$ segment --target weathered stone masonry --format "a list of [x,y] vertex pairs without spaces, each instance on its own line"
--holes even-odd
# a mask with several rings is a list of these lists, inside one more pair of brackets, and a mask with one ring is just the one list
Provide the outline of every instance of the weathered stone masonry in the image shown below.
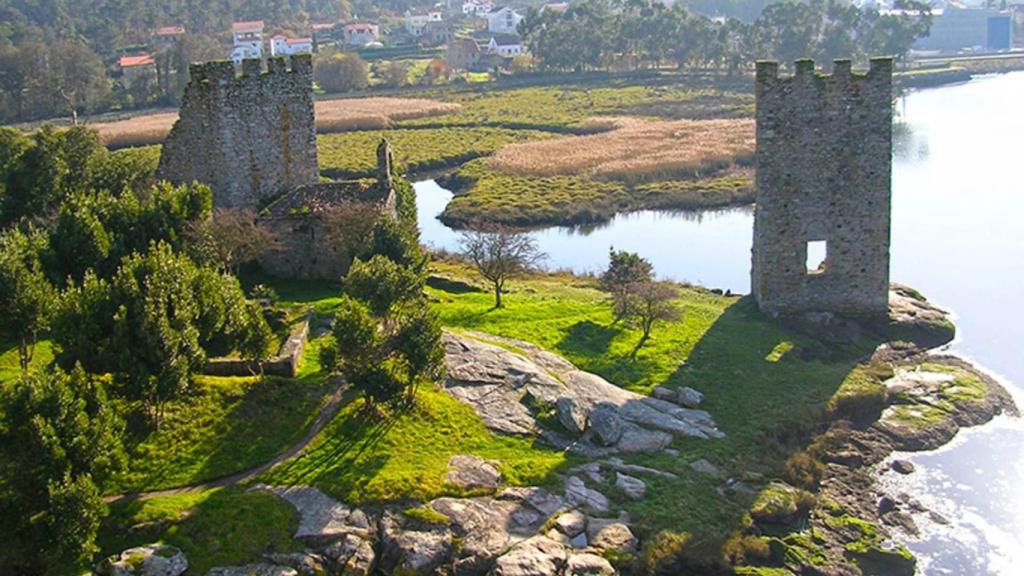
[[157,174],[159,178],[178,183],[201,182],[210,185],[214,192],[214,203],[216,207],[255,208],[284,191],[319,181],[312,91],[312,65],[309,55],[295,55],[290,58],[290,70],[284,59],[269,59],[265,73],[259,60],[243,61],[241,76],[236,76],[234,64],[228,61],[193,64],[190,68],[190,80],[183,97],[180,115],[164,144]]
[[[752,258],[752,292],[762,310],[773,315],[789,315],[807,312],[829,312],[856,318],[885,317],[888,306],[891,191],[892,59],[872,59],[867,74],[853,74],[850,61],[835,61],[833,75],[816,74],[812,60],[797,61],[795,76],[780,78],[776,62],[758,62],[756,71],[757,167],[757,190]],[[827,252],[822,269],[807,270],[808,242],[826,241]]]

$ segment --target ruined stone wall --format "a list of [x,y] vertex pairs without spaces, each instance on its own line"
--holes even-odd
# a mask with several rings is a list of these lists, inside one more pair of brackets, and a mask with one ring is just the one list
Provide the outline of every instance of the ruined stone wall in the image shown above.
[[[261,222],[276,236],[279,246],[260,257],[260,266],[268,275],[284,278],[338,280],[346,275],[354,256],[341,249],[325,219],[331,208],[328,203],[323,209],[307,211],[301,208],[284,211],[275,210],[276,205],[270,208],[272,214],[261,218]],[[350,190],[352,183],[345,182],[319,184],[302,188],[292,193],[296,198],[284,197],[280,202],[292,201],[296,206],[303,204],[302,198],[321,194],[341,199],[364,201],[373,206],[377,213],[385,217],[397,218],[395,206],[396,200],[393,190],[388,189],[379,197],[364,200]]]
[[190,81],[184,93],[179,117],[164,144],[157,176],[176,183],[201,182],[210,185],[213,190],[215,207],[257,208],[262,202],[287,190],[319,181],[312,90],[312,65],[309,55],[293,55],[290,60],[290,69],[283,58],[268,59],[266,72],[262,71],[260,60],[244,60],[241,75],[237,75],[233,63],[227,61],[193,64],[190,68]]
[[[815,73],[813,60],[797,61],[794,76],[781,77],[776,62],[758,62],[756,71],[757,167],[757,190],[752,258],[752,292],[763,312],[786,315],[812,311],[829,312],[860,318],[885,316],[888,302],[891,192],[892,59],[873,59],[867,74],[853,74],[849,61],[836,61],[832,76]],[[807,248],[810,241],[827,241],[827,253],[823,270],[807,271]]]

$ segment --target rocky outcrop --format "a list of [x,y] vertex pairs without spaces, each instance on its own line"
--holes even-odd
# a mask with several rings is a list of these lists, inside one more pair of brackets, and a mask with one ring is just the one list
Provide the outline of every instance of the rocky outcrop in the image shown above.
[[935,348],[951,341],[955,335],[955,327],[949,319],[946,311],[929,302],[918,292],[906,286],[894,283],[890,285],[888,324],[886,332],[890,339],[912,342],[921,349]]
[[278,496],[290,503],[300,513],[300,523],[294,537],[312,543],[322,543],[339,539],[349,534],[354,534],[364,538],[370,533],[370,525],[366,514],[359,510],[351,508],[328,496],[316,488],[304,486],[286,487],[274,487],[259,485],[256,489],[262,489]]
[[380,567],[387,573],[393,573],[400,570],[403,574],[428,575],[433,574],[439,567],[449,565],[453,561],[454,548],[451,531],[445,526],[407,526],[405,519],[386,511],[380,521]]
[[131,548],[107,559],[101,563],[97,570],[101,574],[112,576],[178,576],[186,571],[189,565],[185,554],[179,549],[173,546],[161,544],[151,544],[143,546]]
[[[464,335],[444,333],[448,374],[444,389],[455,398],[471,406],[490,429],[503,434],[539,435],[554,445],[583,455],[598,457],[611,452],[657,451],[665,448],[674,436],[705,438],[717,438],[722,436],[708,412],[680,406],[673,402],[640,395],[620,388],[596,375],[579,370],[565,359],[528,343],[479,333]],[[543,430],[532,410],[540,406],[555,408],[560,430]],[[521,350],[522,354],[507,349]]]

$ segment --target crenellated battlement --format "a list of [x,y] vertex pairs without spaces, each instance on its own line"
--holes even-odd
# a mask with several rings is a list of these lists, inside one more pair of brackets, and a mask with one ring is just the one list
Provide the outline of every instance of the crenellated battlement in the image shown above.
[[287,57],[275,57],[267,59],[265,69],[263,59],[249,58],[243,60],[240,69],[231,61],[217,61],[194,63],[189,66],[190,82],[219,84],[223,85],[230,82],[270,76],[285,75],[293,75],[312,78],[312,60],[310,54],[298,54]]
[[[757,134],[756,198],[752,274],[752,291],[762,310],[774,314],[799,314],[805,312],[827,312],[856,317],[883,317],[888,309],[890,206],[891,202],[892,58],[874,58],[866,72],[853,71],[851,60],[835,60],[831,75],[817,71],[813,59],[796,60],[793,75],[781,76],[777,62],[757,62],[755,79]],[[823,252],[824,261],[810,263],[809,256]]]
[[758,92],[772,89],[794,83],[812,83],[819,88],[824,89],[835,83],[846,85],[853,83],[876,85],[883,88],[892,86],[893,59],[889,57],[870,58],[868,71],[859,72],[853,71],[851,59],[834,59],[832,74],[825,74],[818,71],[813,59],[801,59],[794,62],[794,74],[780,77],[778,61],[757,61],[755,79]]

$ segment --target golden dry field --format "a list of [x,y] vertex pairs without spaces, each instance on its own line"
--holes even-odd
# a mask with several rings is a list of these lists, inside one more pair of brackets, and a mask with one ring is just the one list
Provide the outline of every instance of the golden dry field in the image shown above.
[[[386,129],[392,127],[393,123],[399,121],[451,113],[459,110],[459,104],[412,98],[371,97],[367,98],[338,99],[315,102],[317,128],[320,133],[340,132],[349,130]],[[102,143],[111,148],[121,148],[157,144],[163,141],[178,116],[177,112],[160,112],[106,122],[92,124],[98,130]]]
[[651,121],[635,118],[604,118],[594,121],[594,126],[613,129],[596,134],[541,141],[512,144],[501,149],[487,161],[490,168],[496,171],[519,176],[547,177],[554,176],[588,176],[609,180],[633,181],[685,176],[695,176],[747,161],[754,157],[754,119],[734,119]]

